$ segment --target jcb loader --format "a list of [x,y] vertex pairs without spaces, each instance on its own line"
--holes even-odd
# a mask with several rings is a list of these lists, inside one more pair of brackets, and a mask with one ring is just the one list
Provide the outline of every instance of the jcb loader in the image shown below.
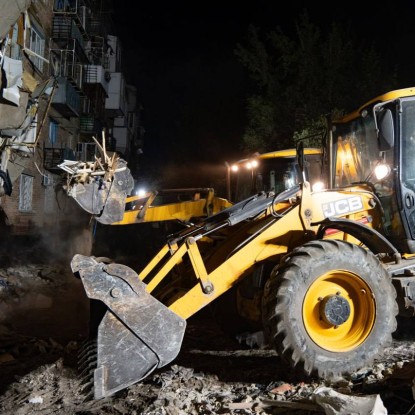
[[[207,187],[152,190],[146,191],[134,188],[134,181],[126,162],[114,153],[108,153],[103,146],[94,138],[100,154],[94,161],[78,161],[66,160],[58,166],[67,173],[66,193],[70,196],[99,223],[106,225],[129,225],[143,223],[177,221],[185,224],[192,220],[212,215],[247,197],[262,191],[280,191],[296,185],[301,179],[301,172],[299,171],[295,149],[289,149],[260,154],[256,153],[251,157],[237,161],[227,168],[227,199],[218,196],[213,188]],[[307,166],[306,171],[307,176],[313,183],[321,181],[321,149],[307,147],[304,151]]]
[[[267,341],[287,363],[303,368],[306,373],[326,378],[348,374],[372,362],[390,342],[397,327],[397,315],[414,316],[415,280],[415,160],[412,151],[415,122],[415,87],[387,93],[372,100],[351,114],[330,123],[327,142],[328,190],[313,191],[308,180],[280,193],[260,192],[173,235],[149,263],[137,273],[124,265],[102,262],[93,257],[75,255],[71,263],[73,272],[81,278],[87,295],[92,299],[101,301],[107,308],[96,334],[95,346],[85,351],[84,362],[96,359],[92,371],[95,399],[109,396],[143,379],[155,370],[173,361],[179,353],[188,318],[249,278],[256,289],[254,316],[263,327]],[[304,169],[304,153],[299,145],[298,163]]]

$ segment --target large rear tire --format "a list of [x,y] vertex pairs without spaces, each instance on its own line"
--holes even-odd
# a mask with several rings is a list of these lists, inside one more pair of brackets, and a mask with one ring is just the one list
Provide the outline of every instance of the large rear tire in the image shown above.
[[308,242],[289,253],[277,267],[273,270],[265,288],[263,306],[265,336],[281,357],[292,365],[302,367],[306,373],[328,379],[348,374],[370,364],[392,340],[392,334],[396,329],[396,316],[398,312],[395,289],[388,274],[380,262],[370,251],[344,241],[330,240]]

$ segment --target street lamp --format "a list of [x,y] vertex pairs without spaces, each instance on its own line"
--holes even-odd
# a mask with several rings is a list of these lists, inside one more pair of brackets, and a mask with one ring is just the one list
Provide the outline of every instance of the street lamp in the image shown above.
[[238,165],[235,164],[231,165],[226,161],[225,160],[225,165],[227,170],[226,173],[226,188],[227,200],[230,201],[231,201],[231,171],[236,172],[237,172],[239,168]]

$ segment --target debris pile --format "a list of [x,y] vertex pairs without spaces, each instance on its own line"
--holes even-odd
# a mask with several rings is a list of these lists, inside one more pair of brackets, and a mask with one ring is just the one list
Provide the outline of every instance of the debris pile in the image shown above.
[[[70,341],[62,340],[62,334],[77,324],[79,331],[86,318],[74,311],[73,303],[80,300],[80,293],[70,281],[79,282],[72,276],[71,280],[63,278],[60,270],[37,266],[0,269],[0,374],[0,411],[2,415],[50,414],[69,415],[94,414],[107,415],[126,414],[131,415],[250,414],[348,414],[352,413],[381,415],[386,414],[409,414],[414,411],[415,345],[414,338],[408,337],[397,339],[371,367],[364,368],[347,378],[341,378],[329,384],[317,379],[306,377],[294,369],[289,371],[274,351],[266,348],[261,342],[261,333],[254,333],[251,337],[246,333],[236,338],[227,337],[219,329],[207,311],[189,320],[181,352],[172,364],[158,370],[142,381],[105,399],[91,400],[79,374],[77,355],[83,340],[76,334]],[[19,326],[18,321],[27,323]]]

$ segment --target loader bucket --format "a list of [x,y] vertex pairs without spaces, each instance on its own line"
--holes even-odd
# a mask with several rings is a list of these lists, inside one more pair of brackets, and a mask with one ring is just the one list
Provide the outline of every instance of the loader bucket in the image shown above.
[[166,365],[176,358],[180,350],[186,326],[186,321],[177,315],[148,293],[145,289],[146,285],[139,279],[136,273],[127,266],[116,264],[108,264],[97,262],[94,258],[81,255],[75,255],[71,263],[72,271],[80,276],[87,294],[89,298],[102,301],[108,308],[105,315],[98,328],[96,358],[96,367],[93,373],[94,381],[94,398],[98,399],[109,396],[143,379],[156,369]]
[[70,188],[69,193],[84,210],[94,215],[96,220],[103,224],[109,224],[123,220],[126,198],[131,192],[134,186],[134,180],[129,169],[124,166],[125,162],[121,159],[118,163],[119,171],[115,171],[110,179],[101,176],[97,176],[93,179],[87,182],[77,182]]

